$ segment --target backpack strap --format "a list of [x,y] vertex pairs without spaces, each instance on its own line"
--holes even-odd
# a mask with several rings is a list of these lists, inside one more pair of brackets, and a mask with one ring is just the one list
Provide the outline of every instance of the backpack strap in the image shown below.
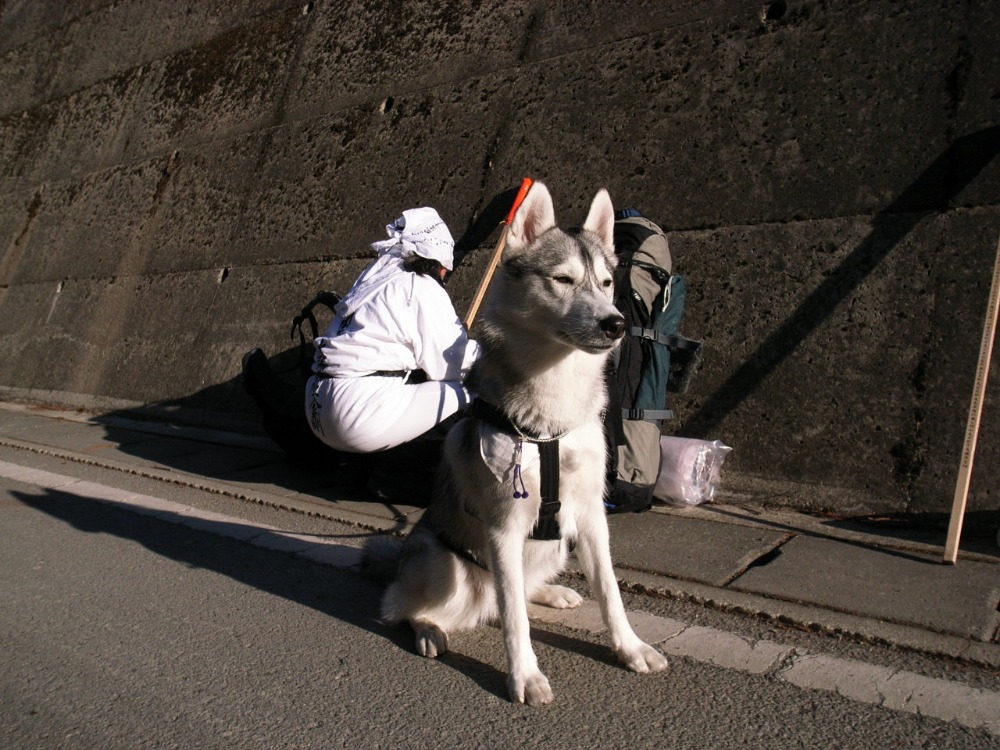
[[628,268],[636,266],[648,272],[659,284],[663,285],[667,284],[671,276],[670,272],[658,265],[629,257],[619,261],[619,267]]
[[343,299],[337,293],[328,291],[321,291],[310,301],[292,321],[291,335],[294,339],[295,332],[298,331],[300,343],[305,344],[305,337],[302,330],[302,325],[305,321],[309,323],[312,335],[311,339],[317,338],[319,334],[317,321],[312,311],[319,304],[323,304],[334,312],[335,306]]
[[657,342],[673,349],[688,350],[695,350],[701,348],[701,342],[696,341],[673,335],[661,334],[654,329],[648,328],[633,327],[629,329],[629,334],[635,337]]
[[670,420],[674,418],[674,411],[668,410],[636,409],[638,408],[626,409],[621,410],[623,419],[632,420],[658,421],[663,420]]
[[[312,309],[321,304],[333,311],[342,298],[337,293],[328,291],[321,291],[308,303],[302,309],[293,319],[290,334],[293,340],[297,331],[300,344],[300,366],[304,375],[308,377],[311,373],[312,363],[312,357],[307,345],[316,339],[319,335],[318,323]],[[302,328],[304,322],[309,322],[311,337],[307,340]]]

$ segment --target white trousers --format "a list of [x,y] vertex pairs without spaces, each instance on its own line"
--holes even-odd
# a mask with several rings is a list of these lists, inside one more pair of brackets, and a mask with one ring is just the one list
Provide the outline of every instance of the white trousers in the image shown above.
[[470,403],[471,397],[460,381],[430,381],[418,384],[405,383],[401,377],[319,378],[312,376],[306,386],[306,415],[312,429],[319,439],[336,450],[360,453],[382,451],[412,440],[426,432]]

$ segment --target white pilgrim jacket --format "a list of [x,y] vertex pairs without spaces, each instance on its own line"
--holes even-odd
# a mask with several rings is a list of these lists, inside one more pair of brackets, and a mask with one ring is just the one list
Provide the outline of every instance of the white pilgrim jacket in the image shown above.
[[316,339],[317,353],[315,371],[339,378],[365,376],[378,371],[423,370],[429,380],[461,380],[478,355],[478,343],[470,339],[445,289],[431,276],[400,270],[381,284],[377,291],[346,317],[348,323],[340,330],[346,316],[338,313],[323,335]]

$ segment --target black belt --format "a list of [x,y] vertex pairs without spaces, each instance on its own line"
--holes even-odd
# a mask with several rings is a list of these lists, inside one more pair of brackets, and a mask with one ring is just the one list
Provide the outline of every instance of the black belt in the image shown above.
[[[409,383],[417,384],[427,382],[428,378],[424,370],[396,370],[392,371],[384,370],[375,371],[360,377],[398,377],[402,378],[409,375]],[[339,377],[339,376],[323,372],[319,372],[314,375],[319,379],[326,379]]]

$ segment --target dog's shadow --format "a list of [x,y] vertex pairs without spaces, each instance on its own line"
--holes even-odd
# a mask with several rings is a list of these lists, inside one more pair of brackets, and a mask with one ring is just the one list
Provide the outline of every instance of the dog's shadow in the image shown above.
[[[225,576],[236,582],[313,609],[384,638],[400,648],[413,646],[401,629],[387,627],[379,619],[378,607],[380,588],[377,584],[354,572],[322,565],[287,553],[258,547],[231,537],[241,524],[228,521],[199,520],[197,529],[182,525],[179,518],[171,519],[169,511],[152,517],[112,501],[83,499],[78,495],[51,488],[35,492],[11,491],[10,496],[16,501],[89,534],[108,535],[135,542],[153,553],[191,568],[208,570]],[[247,528],[259,528],[247,520]],[[219,535],[225,526],[228,537]]]
[[[113,536],[135,542],[153,553],[193,568],[208,570],[221,574],[237,582],[310,608],[378,636],[415,658],[413,632],[408,626],[388,626],[380,620],[378,607],[383,587],[358,573],[320,565],[282,552],[262,548],[213,533],[213,525],[232,527],[232,522],[200,521],[200,530],[169,522],[169,512],[156,517],[138,513],[112,501],[103,500],[81,501],[81,496],[56,489],[47,489],[37,492],[13,491],[9,494],[14,500],[89,534]],[[495,666],[453,649],[436,660],[474,682],[484,691],[507,702],[506,674]],[[608,661],[611,655],[596,644],[532,628],[532,640],[567,651],[586,654],[599,661]]]
[[[460,651],[450,650],[437,659],[440,663],[449,667],[475,682],[482,690],[505,702],[509,701],[507,686],[507,674],[493,665],[484,662]],[[622,668],[610,648],[604,645],[550,630],[531,627],[531,642],[536,645],[540,644],[556,650],[581,656],[614,668]],[[403,638],[402,648],[412,651],[412,641],[408,642]],[[405,631],[405,636],[412,636],[411,631],[404,626],[398,629]]]
[[[485,692],[500,700],[507,701],[506,675],[494,666],[458,651],[450,650],[436,659],[439,663],[463,675],[471,680]],[[411,639],[403,648],[407,648],[412,652],[413,645],[411,632],[407,626],[400,626],[395,629],[402,632]]]

